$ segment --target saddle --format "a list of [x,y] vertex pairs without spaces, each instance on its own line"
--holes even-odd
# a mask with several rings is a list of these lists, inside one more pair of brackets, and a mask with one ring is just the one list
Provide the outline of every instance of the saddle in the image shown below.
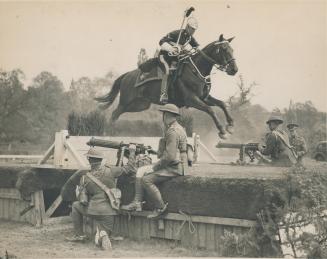
[[134,87],[138,87],[150,81],[162,80],[164,73],[164,72],[160,65],[160,61],[156,58],[152,58],[148,60],[141,64],[140,64],[136,81]]

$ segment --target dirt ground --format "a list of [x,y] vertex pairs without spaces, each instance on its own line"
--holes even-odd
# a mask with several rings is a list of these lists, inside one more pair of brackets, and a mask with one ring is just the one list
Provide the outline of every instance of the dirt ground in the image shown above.
[[41,228],[37,228],[27,224],[0,220],[0,257],[5,258],[5,252],[7,251],[9,255],[15,255],[9,258],[95,258],[118,257],[199,257],[208,257],[216,256],[215,252],[195,249],[187,249],[180,246],[180,244],[170,241],[154,239],[144,242],[127,239],[112,242],[113,247],[113,251],[104,251],[97,248],[91,240],[86,243],[73,243],[65,241],[65,236],[70,236],[72,233],[72,224],[66,216],[64,220],[58,218],[51,221],[45,226]]

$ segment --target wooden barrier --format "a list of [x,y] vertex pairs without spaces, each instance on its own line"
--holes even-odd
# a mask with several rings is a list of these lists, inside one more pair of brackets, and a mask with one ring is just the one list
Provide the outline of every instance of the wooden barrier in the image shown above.
[[34,192],[31,196],[31,201],[26,201],[22,199],[20,193],[17,189],[13,188],[0,188],[0,219],[2,219],[21,222],[25,222],[30,223],[38,227],[43,225],[45,219],[45,215],[43,195],[43,191]]
[[[114,232],[122,236],[138,240],[146,240],[152,238],[158,238],[178,241],[185,247],[203,248],[217,251],[218,255],[222,255],[223,245],[222,239],[225,230],[238,235],[246,233],[250,228],[255,226],[255,221],[239,219],[199,216],[189,216],[184,214],[170,213],[165,216],[165,218],[157,220],[150,220],[146,217],[150,212],[145,211],[143,212],[134,212],[129,215],[120,215],[115,217],[115,223]],[[93,237],[96,230],[96,223],[89,218],[85,218],[84,225],[84,229],[88,235]]]

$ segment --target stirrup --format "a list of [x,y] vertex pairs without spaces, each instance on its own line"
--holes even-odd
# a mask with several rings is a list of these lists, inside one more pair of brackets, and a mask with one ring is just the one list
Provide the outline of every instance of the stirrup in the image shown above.
[[162,94],[160,97],[160,103],[163,104],[167,104],[168,102],[168,98],[167,94]]

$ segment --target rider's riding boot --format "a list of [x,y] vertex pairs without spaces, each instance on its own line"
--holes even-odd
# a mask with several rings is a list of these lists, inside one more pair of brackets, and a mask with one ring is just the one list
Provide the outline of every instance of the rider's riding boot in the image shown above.
[[126,205],[122,205],[121,208],[123,210],[132,211],[136,211],[138,212],[142,211],[143,192],[143,188],[141,182],[141,178],[136,178],[135,183],[135,197],[133,201],[130,204]]
[[168,79],[169,75],[168,74],[164,74],[162,80],[161,87],[160,102],[161,104],[165,104],[168,103]]

